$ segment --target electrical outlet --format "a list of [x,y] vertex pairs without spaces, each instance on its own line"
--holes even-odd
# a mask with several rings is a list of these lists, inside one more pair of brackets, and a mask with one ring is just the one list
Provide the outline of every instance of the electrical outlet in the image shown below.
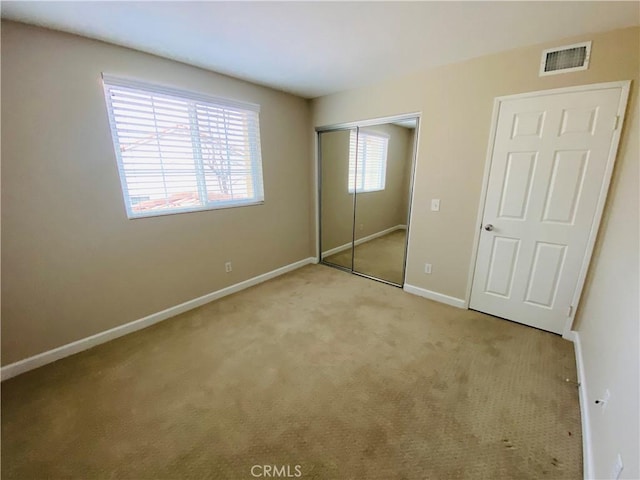
[[225,263],[225,272],[228,273],[232,271],[232,263],[230,261]]
[[619,452],[618,454],[612,470],[612,478],[615,480],[619,480],[624,467],[621,455]]
[[361,233],[364,229],[364,225],[363,224],[359,224],[359,231],[361,231]]
[[425,269],[424,267],[425,274],[431,274],[432,272],[432,265],[429,263],[425,263]]
[[431,202],[431,210],[434,211],[439,211],[440,209],[440,199],[432,199]]

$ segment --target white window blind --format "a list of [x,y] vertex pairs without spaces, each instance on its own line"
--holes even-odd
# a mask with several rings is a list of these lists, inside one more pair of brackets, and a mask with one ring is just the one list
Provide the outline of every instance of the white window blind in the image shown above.
[[[360,130],[357,135],[355,131],[351,131],[350,137],[348,191],[351,193],[355,192],[368,192],[384,190],[385,186],[388,143],[389,137],[385,134]],[[357,152],[356,149],[356,137],[357,139]]]
[[103,75],[104,90],[127,213],[130,218],[257,204],[264,201],[261,160],[259,121],[259,106],[146,84],[140,82]]

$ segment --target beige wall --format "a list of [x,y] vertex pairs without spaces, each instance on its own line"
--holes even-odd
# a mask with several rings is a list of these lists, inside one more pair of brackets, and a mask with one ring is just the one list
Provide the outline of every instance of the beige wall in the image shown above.
[[[134,320],[310,256],[312,252],[309,228],[311,175],[308,102],[297,97],[146,54],[66,34],[3,21],[2,30],[2,365],[7,364]],[[126,218],[100,78],[101,71],[109,73],[260,104],[265,205],[132,220]],[[224,261],[233,261],[233,272],[224,274]]]
[[[381,132],[389,136],[385,190],[380,191],[357,193],[355,222],[356,226],[356,240],[400,225],[406,225],[408,213],[408,188],[406,184],[409,178],[411,141],[413,130],[389,124],[364,127],[364,130]],[[325,251],[350,243],[353,235],[353,194],[348,193],[347,186],[348,174],[349,140],[350,130],[321,133],[322,165],[322,249]]]
[[[431,70],[385,83],[315,99],[313,103],[313,119],[315,127],[412,112],[422,112],[415,183],[407,275],[407,283],[458,298],[465,296],[487,144],[494,97],[566,86],[635,78],[637,74],[632,61],[638,50],[638,29],[625,29],[616,32],[569,39],[554,45],[588,39],[593,39],[591,63],[587,71],[543,77],[538,76],[541,50],[553,45],[541,45],[476,59]],[[441,198],[441,212],[432,212],[429,208],[431,198]],[[423,266],[426,261],[433,264],[433,273],[425,276]]]
[[[458,298],[465,298],[469,271],[494,97],[575,85],[633,79],[631,99],[610,195],[579,318],[578,329],[583,343],[590,409],[603,388],[609,388],[616,403],[610,405],[606,417],[593,410],[591,420],[595,469],[598,479],[610,475],[614,459],[611,452],[620,451],[625,461],[624,478],[640,478],[638,462],[638,245],[638,87],[640,28],[631,28],[579,37],[470,60],[372,86],[315,99],[313,103],[313,121],[316,126],[422,111],[411,221],[406,283]],[[585,40],[593,40],[590,66],[586,71],[543,77],[537,76],[542,49]],[[431,212],[428,206],[432,198],[441,198],[441,212]],[[433,273],[425,276],[422,264],[433,263]]]
[[[640,479],[640,468],[638,456],[640,449],[640,309],[639,304],[640,286],[639,275],[640,255],[639,221],[640,183],[639,113],[640,105],[637,87],[630,102],[627,120],[623,134],[625,138],[620,147],[617,164],[597,245],[576,322],[581,341],[588,395],[587,401],[594,448],[594,478],[609,478],[617,453],[621,453],[625,466],[621,479]],[[601,397],[607,388],[612,395],[604,415],[594,401]],[[628,59],[640,68],[637,57]]]
[[353,196],[347,193],[347,184],[350,135],[350,130],[341,130],[321,133],[319,142],[322,154],[321,169],[322,180],[321,185],[321,226],[322,238],[321,247],[324,252],[351,242],[353,234]]

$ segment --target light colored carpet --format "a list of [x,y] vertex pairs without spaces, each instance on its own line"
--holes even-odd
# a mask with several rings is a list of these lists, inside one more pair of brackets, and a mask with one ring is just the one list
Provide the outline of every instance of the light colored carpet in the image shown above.
[[256,464],[300,466],[303,479],[581,479],[581,439],[577,390],[563,379],[576,377],[572,345],[557,336],[475,312],[450,307],[407,294],[402,290],[324,266],[314,264],[138,332],[2,383],[2,479],[110,478],[115,479],[252,479],[250,468]]
[[[361,244],[355,247],[354,262],[354,271],[401,285],[403,281],[403,271],[406,240],[406,230],[398,230]],[[325,262],[351,268],[351,248],[325,258]]]

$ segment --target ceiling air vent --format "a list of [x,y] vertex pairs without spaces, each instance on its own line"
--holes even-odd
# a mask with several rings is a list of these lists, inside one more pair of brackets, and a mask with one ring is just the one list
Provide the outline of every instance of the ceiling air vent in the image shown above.
[[543,51],[540,69],[540,76],[550,75],[570,72],[584,70],[588,68],[591,46],[591,41],[587,42],[560,47],[550,49]]

